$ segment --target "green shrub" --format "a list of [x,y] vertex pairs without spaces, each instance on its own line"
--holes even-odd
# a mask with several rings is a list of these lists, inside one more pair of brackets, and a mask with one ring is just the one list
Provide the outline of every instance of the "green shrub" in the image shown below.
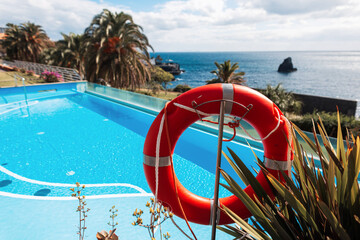
[[[237,183],[233,181],[227,173],[221,170],[222,174],[229,185],[223,185],[240,199],[253,215],[251,224],[243,220],[224,206],[221,208],[237,223],[239,229],[232,226],[218,227],[236,239],[276,239],[280,240],[287,239],[291,240],[306,239],[326,239],[341,240],[360,239],[360,191],[358,181],[360,169],[360,137],[348,136],[347,147],[345,147],[341,130],[340,118],[338,115],[337,147],[335,151],[328,139],[325,130],[320,120],[317,126],[326,150],[322,150],[319,141],[316,136],[314,141],[310,140],[300,129],[294,126],[294,128],[316,154],[321,167],[317,168],[314,163],[314,159],[309,157],[300,144],[293,130],[294,155],[293,168],[293,177],[290,178],[283,174],[286,184],[285,186],[263,168],[266,176],[273,188],[275,196],[273,200],[267,195],[259,183],[235,153],[229,150],[233,158],[240,177],[245,179],[253,188],[257,196],[256,200],[252,200]],[[259,165],[263,166],[262,162],[257,158]]]
[[180,84],[176,86],[173,90],[173,92],[179,92],[183,93],[189,90],[191,90],[191,87],[189,85],[183,84],[185,85]]
[[165,91],[167,88],[167,84],[171,84],[170,82],[174,80],[174,76],[170,73],[165,71],[161,68],[156,66],[157,67],[154,67],[151,73],[151,80],[152,82],[156,82],[165,86]]
[[[299,127],[301,130],[312,132],[313,130],[313,119],[317,119],[320,115],[325,129],[329,136],[333,137],[337,137],[337,126],[338,128],[337,119],[337,113],[318,112],[314,111],[312,114],[308,113],[300,117],[293,116],[289,116],[289,120]],[[347,128],[352,134],[356,136],[360,136],[360,121],[355,119],[355,117],[346,116],[341,114],[341,128],[342,132],[347,132]]]
[[302,102],[299,101],[295,99],[294,95],[290,92],[286,91],[281,85],[281,83],[278,84],[278,85],[274,87],[270,85],[267,85],[267,87],[268,88],[259,90],[261,93],[267,97],[279,107],[282,112],[287,113],[293,113],[298,114],[301,112],[302,106]]

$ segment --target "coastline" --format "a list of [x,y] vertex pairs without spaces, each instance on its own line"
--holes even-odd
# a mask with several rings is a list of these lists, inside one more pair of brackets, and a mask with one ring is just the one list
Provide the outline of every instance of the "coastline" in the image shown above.
[[[360,118],[360,51],[255,51],[242,52],[155,52],[152,56],[160,55],[165,60],[171,60],[180,64],[181,69],[186,71],[180,75],[175,76],[176,81],[173,84],[172,88],[179,84],[187,84],[192,87],[204,85],[206,80],[210,80],[214,76],[209,72],[216,68],[214,62],[222,62],[226,60],[239,63],[240,71],[244,71],[248,86],[254,88],[265,88],[268,84],[275,86],[280,83],[286,90],[294,93],[339,99],[353,100],[357,101],[357,107],[356,116]],[[295,72],[286,74],[276,72],[279,65],[286,57],[292,57],[293,66],[299,70]]]

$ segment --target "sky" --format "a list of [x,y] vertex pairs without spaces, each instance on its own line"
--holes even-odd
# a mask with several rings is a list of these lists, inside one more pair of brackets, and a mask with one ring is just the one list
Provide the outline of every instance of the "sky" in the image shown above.
[[135,23],[143,27],[144,32],[156,52],[187,52],[210,51],[318,51],[328,50],[335,51],[360,50],[360,0],[116,0],[0,0],[0,27],[5,27],[6,23],[18,24],[29,21],[42,26],[52,40],[58,40],[62,38],[61,33],[83,33],[85,28],[89,26],[93,17],[104,9],[108,9],[113,12],[124,12],[132,15]]

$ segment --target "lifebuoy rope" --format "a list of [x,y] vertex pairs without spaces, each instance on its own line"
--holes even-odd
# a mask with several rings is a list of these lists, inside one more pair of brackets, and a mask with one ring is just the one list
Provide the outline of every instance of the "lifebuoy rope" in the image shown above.
[[178,195],[177,185],[175,183],[175,174],[174,170],[172,154],[171,147],[170,137],[168,128],[167,117],[167,108],[168,102],[167,102],[164,108],[164,115],[163,115],[165,118],[165,128],[168,145],[170,160],[172,172],[173,179],[174,185],[175,190],[177,199],[179,205],[184,218],[189,229],[194,237],[195,240],[197,240],[196,236],[193,231],[186,216],[186,214],[182,206],[181,201]]
[[[158,133],[156,141],[156,146],[155,169],[155,179],[156,183],[155,192],[155,201],[158,202],[159,173],[160,151],[160,146],[161,138],[164,126],[165,124],[166,137],[168,142],[170,161],[172,171],[173,179],[177,200],[179,204],[181,211],[189,229],[196,240],[197,239],[188,221],[184,210],[182,206],[181,201],[178,195],[177,188],[175,181],[175,174],[173,165],[173,161],[171,151],[171,146],[169,133],[167,121],[167,107],[168,103],[165,104],[163,115],[161,119]],[[234,139],[236,135],[236,127],[240,126],[245,133],[252,139],[255,141],[263,141],[269,137],[279,128],[281,120],[279,111],[275,108],[277,115],[278,121],[276,126],[264,137],[259,139],[255,138],[249,134],[243,126],[234,118],[229,117],[234,120],[234,122],[230,122],[224,125],[227,125],[234,130],[234,134],[232,138],[228,140],[223,141],[230,141]],[[178,103],[174,103],[174,105],[185,110],[202,115],[207,117],[212,116],[219,116],[219,114],[209,114],[195,109]],[[289,129],[290,124],[285,117],[286,124],[288,129]],[[213,121],[206,120],[204,121],[217,124],[219,123]],[[291,151],[288,151],[288,159],[290,159]],[[289,133],[289,139],[291,142],[291,136]]]
[[[159,173],[160,153],[160,144],[164,125],[165,123],[165,128],[167,140],[168,142],[170,161],[173,173],[173,179],[175,185],[175,182],[175,175],[174,171],[173,162],[171,151],[171,146],[169,133],[168,129],[167,118],[167,107],[168,103],[165,104],[164,111],[163,116],[162,116],[156,141],[156,145],[155,166],[155,180],[156,184],[155,189],[155,202],[158,203],[158,195],[159,177]],[[188,221],[184,210],[183,209],[177,190],[177,185],[173,186],[175,187],[176,196],[183,215],[189,229],[194,237],[195,240],[197,240],[197,239]]]
[[163,114],[160,124],[159,129],[159,131],[157,136],[156,147],[156,153],[155,158],[156,156],[155,167],[155,178],[156,184],[155,197],[155,201],[157,204],[158,190],[159,176],[158,171],[159,171],[160,153],[160,145],[161,137],[163,129],[164,122],[165,118]]
[[[270,131],[264,138],[260,138],[258,139],[250,135],[244,127],[239,123],[239,125],[242,129],[252,140],[257,141],[261,141],[265,140],[269,137],[279,128],[281,120],[279,111],[278,111],[276,107],[275,109],[277,113],[277,117],[278,121],[276,126],[275,126],[273,130]],[[192,112],[197,113],[201,115],[208,116],[217,116],[220,114],[209,114],[189,107],[178,103],[174,103],[174,105],[178,107]],[[209,122],[211,121],[207,120],[205,121]],[[210,123],[214,123],[216,122],[212,122]]]
[[252,140],[257,141],[263,141],[267,139],[269,137],[279,128],[281,120],[280,118],[280,114],[278,110],[275,107],[276,113],[277,111],[277,116],[278,120],[277,124],[272,131],[271,131],[263,138],[258,138],[258,139],[250,135],[242,125],[240,123],[240,126],[242,129]]

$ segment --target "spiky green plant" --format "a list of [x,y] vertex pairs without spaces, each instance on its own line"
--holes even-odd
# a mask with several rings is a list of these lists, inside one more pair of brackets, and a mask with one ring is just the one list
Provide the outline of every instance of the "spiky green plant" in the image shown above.
[[[229,185],[222,185],[240,198],[252,214],[250,223],[246,222],[224,206],[222,208],[235,222],[237,227],[232,226],[218,227],[236,238],[251,239],[345,239],[360,239],[360,199],[358,178],[360,170],[360,138],[351,136],[347,138],[345,146],[343,139],[340,123],[340,118],[338,114],[338,130],[336,151],[331,144],[320,118],[317,124],[318,130],[326,150],[322,150],[314,128],[314,141],[310,140],[299,128],[293,125],[294,155],[292,178],[283,174],[286,181],[286,185],[281,184],[277,179],[267,172],[259,159],[257,158],[259,165],[266,173],[267,178],[274,189],[275,199],[271,200],[266,194],[256,179],[235,153],[229,150],[234,162],[233,166],[241,172],[241,177],[253,187],[257,196],[253,202],[243,190],[226,172],[222,171],[222,174]],[[308,156],[296,137],[295,130],[314,151],[317,156]],[[314,164],[317,160],[321,164]],[[233,162],[227,156],[228,161]]]

